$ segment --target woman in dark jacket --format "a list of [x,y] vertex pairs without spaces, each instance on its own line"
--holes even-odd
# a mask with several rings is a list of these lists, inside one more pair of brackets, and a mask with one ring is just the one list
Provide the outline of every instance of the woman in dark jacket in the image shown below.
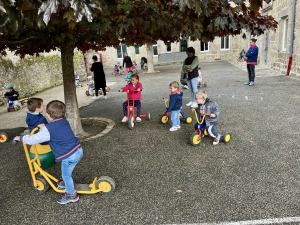
[[98,62],[98,58],[95,54],[92,58],[94,62],[90,70],[93,72],[94,72],[94,78],[95,92],[96,96],[93,96],[92,99],[95,100],[99,98],[98,96],[98,92],[100,88],[102,89],[103,93],[104,99],[107,99],[106,92],[106,81],[105,74],[103,68],[103,66],[101,62]]
[[187,78],[186,81],[190,92],[190,96],[191,98],[190,102],[185,105],[192,107],[193,108],[197,108],[198,106],[195,99],[195,94],[198,90],[198,67],[199,63],[198,58],[199,57],[195,56],[195,49],[192,47],[188,47],[190,48],[187,48],[186,52],[188,56],[185,60],[183,64],[181,74],[181,78],[185,77]]
[[128,55],[129,54],[125,53],[125,56],[123,60],[123,68],[125,63],[126,68],[125,66],[126,75],[127,73],[128,75],[128,71],[131,70],[132,70],[132,64],[133,66],[131,59]]

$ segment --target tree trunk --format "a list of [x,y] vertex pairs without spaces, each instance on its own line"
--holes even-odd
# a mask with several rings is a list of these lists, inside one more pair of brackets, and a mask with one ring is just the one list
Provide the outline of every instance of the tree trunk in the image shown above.
[[80,117],[77,98],[76,92],[74,72],[74,63],[73,59],[74,53],[74,48],[73,44],[65,43],[65,45],[60,47],[61,51],[61,58],[63,78],[64,92],[64,96],[66,107],[66,114],[67,120],[68,120],[75,135],[78,136],[83,135],[84,133],[81,122]]
[[153,57],[152,44],[146,44],[147,55],[147,59],[148,73],[152,73],[156,72],[154,70],[153,61]]

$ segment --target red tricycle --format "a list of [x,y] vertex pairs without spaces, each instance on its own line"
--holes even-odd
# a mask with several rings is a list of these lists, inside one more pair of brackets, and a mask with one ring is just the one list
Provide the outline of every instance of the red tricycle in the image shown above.
[[0,131],[0,143],[5,143],[8,139],[8,137],[6,133]]
[[[127,94],[127,102],[128,100],[127,107],[128,127],[131,129],[133,129],[135,120],[136,120],[137,115],[135,111],[134,96],[134,92],[138,92],[136,90],[135,91],[131,91],[131,93],[126,92]],[[147,116],[149,121],[150,119],[150,113],[148,113],[148,116],[141,108],[141,112],[140,117],[142,118],[146,118]],[[130,95],[132,95],[132,97],[130,100]]]

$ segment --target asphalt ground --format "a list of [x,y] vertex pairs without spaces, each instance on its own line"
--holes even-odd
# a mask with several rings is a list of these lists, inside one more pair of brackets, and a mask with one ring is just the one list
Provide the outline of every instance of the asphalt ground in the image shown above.
[[[113,77],[110,71],[105,71],[112,90],[107,100],[101,99],[92,102],[89,97],[84,97],[92,103],[80,109],[81,117],[103,117],[116,121],[115,127],[105,136],[83,143],[84,157],[74,170],[73,177],[77,183],[90,183],[94,177],[109,176],[115,180],[116,186],[115,192],[112,196],[92,195],[81,195],[79,202],[65,205],[56,204],[57,194],[51,188],[44,194],[36,194],[30,186],[31,179],[21,144],[12,146],[10,142],[1,144],[0,171],[0,224],[215,224],[223,222],[246,221],[262,221],[274,218],[299,218],[299,185],[299,150],[300,144],[298,140],[300,118],[298,117],[300,100],[299,80],[265,68],[258,70],[254,86],[250,87],[242,84],[248,80],[244,64],[233,65],[227,61],[201,62],[203,79],[209,85],[203,89],[208,92],[208,96],[219,104],[221,111],[220,119],[217,129],[220,133],[231,133],[231,141],[213,146],[211,138],[205,136],[200,146],[194,148],[189,141],[190,133],[193,132],[193,124],[182,123],[180,131],[170,132],[171,124],[159,124],[160,117],[165,110],[163,98],[169,96],[169,84],[174,80],[179,80],[180,65],[157,66],[154,70],[161,71],[155,74],[140,73],[140,80],[144,85],[142,107],[146,114],[150,113],[151,120],[145,118],[131,130],[122,122],[122,103],[126,98],[125,94],[116,91],[126,84],[123,77]],[[23,131],[22,125],[3,129],[11,138]],[[46,170],[55,176],[60,178],[60,163]],[[183,110],[185,114],[194,118],[190,108],[184,105]],[[184,89],[184,104],[189,101],[189,91]],[[57,90],[48,97],[55,97],[59,94]],[[300,221],[277,224],[299,224]],[[1,125],[10,122],[1,120]],[[87,88],[81,87],[83,93]]]

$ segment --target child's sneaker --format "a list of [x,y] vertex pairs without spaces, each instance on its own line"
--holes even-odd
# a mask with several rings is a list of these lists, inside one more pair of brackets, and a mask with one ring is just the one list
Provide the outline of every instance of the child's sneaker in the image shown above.
[[65,184],[63,180],[61,179],[57,182],[57,186],[61,189],[65,189]]
[[92,99],[95,100],[99,99],[99,97],[97,96],[93,96]]
[[136,122],[141,122],[141,118],[140,117],[136,117]]
[[107,96],[105,94],[104,99],[107,99]]
[[179,125],[177,125],[176,128],[179,129],[182,127]]
[[177,131],[178,128],[176,127],[172,127],[168,130],[173,131]]
[[214,139],[213,144],[213,145],[217,145],[219,143],[220,139],[220,135],[219,135]]
[[71,194],[65,193],[57,199],[57,203],[62,204],[66,204],[72,202],[77,202],[79,199],[79,194],[78,196],[77,192],[73,193],[75,194]]
[[127,122],[128,121],[128,117],[126,116],[124,116],[122,120],[122,122]]

